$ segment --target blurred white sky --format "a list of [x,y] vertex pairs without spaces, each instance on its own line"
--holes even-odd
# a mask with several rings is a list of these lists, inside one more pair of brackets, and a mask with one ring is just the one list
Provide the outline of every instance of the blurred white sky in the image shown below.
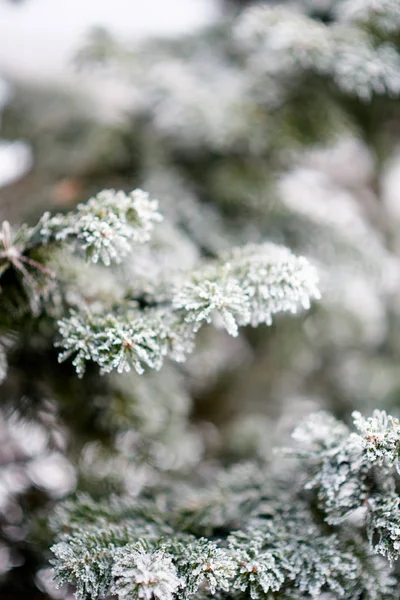
[[[0,108],[6,98],[3,77],[11,76],[41,82],[55,81],[88,93],[94,102],[99,116],[114,119],[131,101],[123,85],[107,82],[93,75],[77,73],[70,61],[83,43],[86,35],[93,26],[103,26],[122,39],[133,41],[150,34],[172,35],[192,30],[214,20],[218,13],[216,0],[26,0],[21,4],[14,4],[5,0],[0,0]],[[0,141],[0,187],[18,178],[30,167],[32,159],[30,149],[22,142],[9,143]]]
[[21,4],[15,4],[0,0],[0,72],[25,76],[40,80],[68,75],[68,64],[75,51],[82,43],[87,32],[93,26],[104,26],[124,39],[136,39],[147,34],[165,34],[189,31],[214,19],[217,13],[217,6],[215,0],[26,0]]

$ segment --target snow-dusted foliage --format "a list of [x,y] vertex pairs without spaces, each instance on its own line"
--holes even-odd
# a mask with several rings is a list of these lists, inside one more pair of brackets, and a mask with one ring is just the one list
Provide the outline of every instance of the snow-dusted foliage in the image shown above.
[[113,556],[120,545],[128,542],[127,532],[123,529],[119,530],[107,527],[106,528],[83,532],[78,536],[68,538],[68,542],[62,541],[53,546],[52,550],[57,560],[55,570],[56,576],[60,584],[70,581],[75,582],[77,596],[83,600],[105,596],[109,590],[112,579]]
[[372,417],[366,419],[357,411],[353,412],[354,423],[361,435],[362,443],[367,454],[368,460],[372,463],[377,463],[378,466],[385,466],[390,467],[394,465],[399,473],[400,429],[400,424],[398,419],[386,414],[386,411],[375,410]]
[[101,262],[108,267],[112,262],[120,263],[131,250],[134,244],[142,244],[148,241],[155,223],[162,219],[157,210],[158,204],[156,200],[150,200],[148,194],[140,190],[135,190],[128,195],[121,191],[104,190],[85,204],[79,204],[76,211],[65,214],[60,213],[52,216],[47,211],[34,227],[23,226],[14,232],[7,221],[3,222],[0,237],[0,276],[13,269],[19,277],[31,311],[37,315],[45,307],[52,309],[52,302],[61,303],[54,271],[43,264],[44,253],[49,264],[56,248],[70,244],[79,252],[83,252],[87,260],[93,263]]
[[396,476],[400,443],[400,430],[397,419],[381,411],[375,411],[371,418],[366,419],[358,412],[353,413],[354,423],[360,433],[352,433],[344,426],[333,419],[330,415],[320,414],[312,416],[299,426],[294,433],[295,439],[300,443],[299,456],[305,457],[309,464],[309,476],[305,485],[306,489],[316,489],[320,509],[325,512],[327,522],[334,524],[341,523],[357,511],[363,512],[371,548],[393,561],[397,560],[400,553],[399,525],[400,521],[399,500],[396,490]]
[[230,541],[230,546],[238,566],[237,573],[234,583],[234,588],[248,593],[253,600],[262,597],[270,591],[274,592],[279,590],[282,586],[286,577],[280,565],[281,558],[279,550],[273,548],[266,544],[265,534],[258,530],[250,531],[245,532],[239,532],[232,535]]
[[203,538],[191,540],[189,539],[181,541],[173,540],[164,545],[175,558],[176,563],[183,582],[183,589],[181,593],[183,598],[188,598],[196,595],[200,589],[204,590],[212,595],[221,590],[228,592],[230,588],[230,582],[235,572],[236,565],[226,548],[221,548],[214,542]]
[[[272,315],[281,312],[295,313],[299,308],[309,309],[311,300],[320,298],[316,271],[305,258],[295,256],[286,248],[270,244],[244,246],[225,254],[218,260],[205,262],[188,274],[174,275],[168,291],[164,284],[160,295],[149,295],[149,280],[144,276],[142,290],[137,282],[132,286],[138,299],[130,298],[129,281],[126,296],[118,306],[102,309],[71,310],[71,316],[59,322],[63,351],[61,361],[73,355],[77,373],[83,375],[87,360],[95,361],[105,374],[115,369],[121,373],[134,367],[138,373],[143,373],[143,365],[159,370],[166,355],[180,362],[192,351],[194,335],[203,321],[224,327],[233,336],[238,335],[238,326],[272,324]],[[85,253],[89,261],[96,263],[100,260],[107,266],[112,262],[120,262],[130,254],[134,244],[148,241],[153,225],[162,218],[157,211],[157,203],[141,190],[136,190],[129,194],[106,189],[86,204],[78,205],[76,212],[51,217],[47,212],[35,228],[22,228],[26,238],[25,244],[13,245],[7,224],[4,233],[3,269],[15,266],[29,283],[32,279],[24,264],[37,268],[41,274],[51,273],[46,267],[26,255],[31,248],[49,247],[72,239]],[[70,276],[64,264],[59,265],[60,276]],[[139,302],[148,296],[148,307],[142,308]],[[84,297],[88,293],[82,281]],[[161,278],[157,270],[152,273]]]
[[59,323],[60,331],[64,339],[63,344],[65,350],[60,356],[60,360],[64,360],[72,354],[76,354],[73,362],[79,375],[84,373],[85,364],[87,360],[92,360],[100,365],[102,373],[107,373],[115,369],[119,372],[129,371],[132,364],[138,373],[143,373],[142,363],[152,368],[160,369],[164,353],[163,344],[164,329],[160,314],[156,311],[143,315],[140,311],[136,311],[127,317],[120,318],[110,315],[103,316],[74,314]]
[[[375,44],[373,38],[360,28],[353,27],[340,23],[331,27],[290,9],[266,6],[260,6],[247,11],[237,28],[238,41],[248,49],[251,68],[268,77],[295,77],[300,69],[331,78],[338,87],[347,93],[354,94],[365,100],[369,100],[373,94],[389,94],[397,97],[400,91],[400,78],[399,74],[400,58],[395,46],[389,43]],[[388,19],[388,14],[382,6],[384,16]],[[367,16],[368,11],[362,3]]]
[[85,251],[87,259],[96,264],[99,260],[108,266],[112,262],[120,262],[131,250],[132,244],[148,242],[155,222],[161,221],[161,215],[157,212],[158,204],[157,200],[150,200],[147,193],[139,189],[126,194],[122,191],[104,190],[84,204],[79,204],[76,211],[67,215],[58,214],[52,217],[46,212],[40,223],[40,235],[44,241],[54,240],[59,241],[71,238],[76,239],[77,244]]
[[[111,590],[120,598],[166,599],[195,597],[199,592],[209,598],[220,590],[239,600],[244,593],[254,600],[282,595],[286,598],[321,598],[326,592],[336,598],[395,599],[397,589],[389,565],[375,555],[381,554],[394,563],[400,552],[399,522],[399,498],[395,492],[393,466],[377,467],[368,449],[363,446],[361,437],[328,415],[320,413],[310,417],[296,429],[295,438],[300,447],[295,453],[299,457],[286,473],[276,474],[268,468],[249,463],[219,472],[215,481],[202,489],[195,485],[173,486],[163,491],[166,495],[162,512],[146,509],[146,487],[135,500],[129,499],[106,506],[81,498],[60,512],[54,528],[60,528],[68,515],[72,530],[69,534],[61,533],[61,541],[54,546],[56,575],[60,582],[76,581],[78,598],[97,598]],[[79,530],[83,515],[90,520],[90,534]],[[381,415],[361,424],[377,429],[377,418],[382,428]],[[104,530],[106,520],[117,522],[118,528],[112,527],[107,537]],[[362,510],[361,518],[349,520],[351,513]],[[170,523],[174,524],[173,534],[168,534]],[[97,540],[97,549],[91,550],[93,540]],[[356,414],[356,421],[360,424],[361,416]]]
[[309,308],[311,299],[320,297],[317,285],[317,273],[304,257],[295,257],[288,249],[271,244],[259,245],[252,245],[224,254],[219,264],[208,265],[192,274],[191,282],[178,291],[174,299],[175,308],[187,310],[185,321],[199,323],[203,320],[210,322],[214,320],[221,323],[231,335],[236,336],[238,332],[238,326],[250,325],[255,326],[261,323],[272,324],[272,315],[281,312],[295,312],[300,308]]
[[182,584],[171,557],[161,550],[151,552],[147,551],[139,544],[129,545],[117,552],[112,572],[115,582],[112,590],[120,600],[129,600],[134,597],[143,600],[173,600],[176,596],[176,592]]
[[119,309],[120,316],[105,314],[73,314],[68,318],[61,320],[59,325],[64,351],[60,356],[62,361],[75,353],[74,364],[79,375],[83,374],[86,361],[91,360],[99,365],[103,374],[115,369],[119,372],[128,371],[132,365],[138,373],[143,373],[143,364],[151,368],[159,369],[165,356],[181,362],[193,349],[194,336],[203,321],[224,327],[232,336],[238,335],[238,326],[265,324],[272,325],[272,315],[282,312],[294,313],[300,308],[308,309],[312,299],[320,297],[316,269],[303,257],[296,257],[288,249],[271,244],[248,246],[223,255],[220,260],[206,263],[172,286],[169,305],[164,299],[159,308],[155,307],[142,310],[135,306]]
[[[40,106],[27,93],[2,121],[15,138],[32,140],[35,168],[21,185],[2,190],[0,204],[11,222],[26,185],[36,187],[27,199],[32,226],[14,227],[4,220],[0,236],[0,598],[54,600],[175,600],[398,600],[400,545],[399,453],[400,327],[399,96],[400,89],[399,6],[395,0],[221,0],[217,22],[177,38],[142,40],[132,49],[100,29],[93,36],[92,58],[122,85],[124,108],[116,122],[98,122],[96,111],[83,123]],[[39,219],[42,198],[56,208]],[[294,448],[282,451],[293,429]]]

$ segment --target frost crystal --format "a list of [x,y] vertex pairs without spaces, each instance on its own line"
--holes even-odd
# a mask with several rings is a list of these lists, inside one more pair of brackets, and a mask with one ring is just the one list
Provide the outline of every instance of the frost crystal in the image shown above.
[[370,543],[374,551],[388,558],[392,563],[397,560],[400,554],[400,499],[397,494],[393,493],[383,497],[370,498],[369,503],[370,512],[368,516],[367,530]]
[[[309,417],[295,433],[295,438],[306,446],[307,451],[298,455],[308,458],[310,472],[305,487],[309,489],[316,489],[320,508],[326,512],[326,522],[333,524],[339,523],[357,509],[361,509],[366,518],[369,543],[374,552],[384,555],[392,562],[396,561],[400,553],[400,499],[396,491],[396,483],[392,467],[396,465],[398,470],[398,458],[400,435],[400,426],[398,420],[382,411],[375,410],[371,418],[365,418],[358,412],[353,412],[354,422],[360,433],[351,433],[328,415],[322,413]],[[318,428],[318,422],[323,426]]]
[[301,512],[296,516],[292,513],[280,515],[276,514],[271,522],[257,528],[251,528],[243,532],[237,532],[230,536],[230,546],[237,561],[238,569],[234,587],[243,591],[249,590],[251,599],[264,598],[269,591],[278,591],[290,582],[294,582],[294,587],[313,598],[320,598],[322,591],[330,590],[340,597],[344,596],[345,590],[352,586],[352,582],[357,579],[360,571],[360,562],[349,552],[343,551],[336,536],[322,536],[307,514]]
[[309,308],[311,299],[320,297],[317,285],[318,278],[315,270],[304,257],[296,257],[288,249],[272,244],[244,246],[222,256],[220,263],[216,263],[194,273],[191,281],[178,292],[174,300],[174,308],[187,310],[186,322],[205,320],[209,322],[217,316],[230,335],[237,335],[238,326],[250,325],[255,326],[261,323],[272,324],[272,315],[281,312],[296,312],[299,307]]
[[148,194],[141,190],[135,190],[126,195],[123,191],[104,190],[86,203],[78,205],[76,213],[51,217],[47,213],[42,219],[40,233],[44,239],[64,240],[71,237],[76,239],[77,244],[86,252],[87,258],[92,262],[96,264],[99,260],[108,266],[113,262],[119,263],[130,251],[133,244],[143,243],[148,241],[155,222],[161,221],[161,215],[157,212],[158,204],[157,200],[150,200]]
[[309,458],[311,475],[306,484],[306,489],[317,489],[318,499],[327,514],[327,522],[332,523],[339,523],[352,512],[361,506],[367,496],[367,489],[365,481],[368,469],[360,440],[342,424],[326,413],[320,413],[309,417],[295,430],[293,437],[303,445],[297,455]]
[[258,245],[251,245],[235,249],[231,252],[223,255],[222,259],[228,263],[232,276],[236,278],[240,286],[247,294],[250,305],[250,320],[246,319],[246,314],[242,315],[239,325],[245,325],[249,324],[255,327],[261,323],[272,324],[272,315],[282,312],[296,313],[301,308],[306,309],[310,308],[311,299],[320,299],[320,293],[318,287],[318,276],[315,269],[306,258],[296,256],[287,248],[269,243]]
[[265,535],[259,531],[255,530],[244,533],[239,532],[230,537],[230,546],[237,565],[237,573],[233,585],[234,589],[240,590],[243,592],[249,591],[250,598],[257,600],[264,597],[270,591],[278,591],[281,587],[285,580],[285,574],[279,563],[279,551],[277,552],[272,549],[263,549],[265,542]]
[[390,467],[394,465],[400,473],[399,461],[400,439],[400,424],[398,419],[387,415],[385,411],[375,410],[371,418],[365,418],[357,411],[353,412],[354,423],[361,435],[362,444],[366,452],[368,460],[372,463],[376,463]]
[[[219,590],[229,591],[230,582],[235,572],[235,564],[227,550],[219,548],[216,543],[202,538],[189,543],[173,543],[171,546],[171,552],[179,557],[176,561],[180,575],[184,578],[185,582],[183,593],[185,597],[189,597],[193,595],[200,589],[206,588],[213,595]],[[166,544],[167,549],[170,546]]]
[[238,322],[242,323],[250,320],[250,310],[248,297],[237,281],[222,273],[218,276],[218,270],[213,273],[211,269],[195,274],[193,283],[189,283],[175,296],[174,303],[177,309],[184,308],[188,313],[185,321],[197,323],[196,327],[200,327],[200,322],[204,320],[209,323],[213,320],[217,326],[219,321],[232,336],[238,336]]
[[177,570],[172,561],[171,557],[161,550],[148,552],[139,544],[127,546],[117,552],[112,572],[114,579],[113,591],[120,600],[131,600],[137,598],[144,600],[172,600],[177,591],[182,586],[182,581],[179,577]]
[[309,527],[308,532],[304,535],[301,531],[298,540],[290,550],[290,562],[289,573],[294,579],[301,592],[307,593],[313,598],[320,599],[321,592],[327,589],[333,592],[339,597],[344,597],[347,589],[351,588],[357,581],[361,568],[360,563],[356,556],[349,552],[344,551],[335,535],[327,536],[321,536],[316,529]]
[[98,528],[73,535],[58,543],[51,548],[56,557],[55,566],[55,577],[59,584],[72,581],[76,584],[76,596],[81,600],[89,600],[93,598],[104,597],[109,590],[112,579],[112,572],[113,557],[117,547],[126,544],[128,540],[125,530],[114,529],[110,526],[105,529]]
[[151,315],[133,314],[130,319],[121,319],[112,315],[102,316],[72,312],[70,317],[59,322],[60,333],[63,337],[62,345],[65,350],[60,356],[60,361],[64,360],[72,354],[76,354],[73,362],[79,376],[84,373],[86,361],[91,360],[100,365],[102,374],[110,372],[115,369],[120,373],[125,371],[129,372],[132,364],[138,373],[143,373],[143,364],[156,369],[161,368],[163,353],[163,348],[160,337],[160,324],[157,315]]

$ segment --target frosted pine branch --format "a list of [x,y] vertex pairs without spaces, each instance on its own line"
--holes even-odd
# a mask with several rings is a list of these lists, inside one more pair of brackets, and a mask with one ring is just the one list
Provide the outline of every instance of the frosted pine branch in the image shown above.
[[194,272],[190,281],[179,290],[174,299],[174,307],[187,311],[186,321],[191,322],[212,321],[225,327],[231,335],[237,335],[238,326],[265,324],[270,325],[274,314],[281,312],[295,313],[300,308],[309,308],[311,299],[320,297],[317,285],[318,278],[315,270],[305,258],[295,256],[286,248],[270,244],[250,245],[235,249],[223,255],[220,261]]
[[81,532],[79,536],[71,536],[53,546],[52,550],[56,558],[55,565],[55,577],[60,585],[69,582],[74,582],[76,586],[76,596],[82,600],[89,600],[105,596],[109,590],[112,579],[113,558],[117,548],[128,543],[129,537],[125,528],[113,528],[108,525],[106,528]]
[[172,561],[172,557],[162,550],[146,551],[142,544],[129,545],[117,551],[112,573],[114,580],[112,591],[121,600],[128,600],[135,598],[142,600],[173,600],[176,596],[176,591],[185,583],[179,578],[177,570]]
[[400,442],[400,423],[398,419],[386,414],[385,411],[374,410],[372,417],[366,419],[357,411],[353,412],[354,425],[359,431],[361,435],[362,444],[366,453],[367,458],[372,464],[375,463],[379,466],[385,466],[390,467],[395,465],[398,472],[400,472],[399,462]]
[[[291,600],[309,597],[317,600],[326,593],[341,599],[395,600],[398,596],[389,565],[400,555],[400,513],[394,478],[397,474],[391,460],[382,462],[364,443],[364,436],[377,435],[369,441],[391,458],[398,437],[396,420],[377,412],[370,420],[354,415],[361,434],[354,433],[327,413],[309,416],[296,430],[295,437],[300,446],[299,463],[286,474],[269,472],[256,463],[244,463],[229,470],[221,469],[213,482],[200,486],[190,482],[180,486],[174,478],[162,481],[163,511],[150,508],[148,492],[154,493],[154,488],[143,489],[143,498],[97,503],[85,497],[69,503],[59,514],[57,527],[63,529],[63,520],[67,520],[72,531],[68,534],[61,533],[59,542],[54,546],[56,575],[59,582],[75,581],[78,599],[98,599],[111,591],[122,600],[130,598],[185,599],[198,595],[209,600],[219,591],[236,598],[246,594],[253,600],[283,595]],[[364,517],[350,522],[343,520],[354,510],[363,511]],[[300,482],[306,483],[305,490],[301,490]]]
[[174,297],[174,307],[186,312],[185,320],[193,325],[195,330],[199,329],[202,321],[211,322],[222,325],[230,335],[238,336],[238,322],[243,323],[250,320],[250,308],[247,294],[239,285],[238,281],[230,276],[229,267],[220,269],[216,267],[208,267],[192,275],[192,281],[182,287]]
[[368,501],[369,509],[367,516],[367,530],[369,541],[375,552],[388,558],[391,563],[394,563],[398,558],[400,554],[400,499],[397,493],[393,489],[392,492],[386,492],[385,496],[381,496],[377,495]]
[[232,335],[237,336],[239,326],[249,325],[256,326],[261,323],[271,324],[273,315],[280,312],[295,312],[300,308],[309,308],[311,300],[319,297],[316,271],[305,258],[293,255],[288,249],[271,244],[251,245],[222,256],[220,260],[206,264],[193,272],[188,281],[184,280],[171,295],[172,301],[159,308],[149,308],[145,310],[120,308],[119,317],[107,314],[73,313],[58,323],[62,339],[60,345],[64,350],[59,360],[75,355],[74,364],[79,375],[83,374],[86,361],[91,360],[99,365],[103,374],[115,369],[119,372],[127,371],[133,366],[139,374],[143,372],[143,365],[157,369],[161,367],[164,357],[168,356],[174,360],[181,361],[193,350],[194,335],[204,320],[224,327]]
[[[301,443],[299,455],[308,462],[309,474],[306,488],[316,490],[320,507],[326,514],[327,523],[337,524],[348,518],[355,511],[361,509],[365,514],[369,538],[372,549],[393,561],[400,556],[400,509],[398,496],[396,492],[396,476],[400,444],[400,429],[398,419],[389,416],[383,411],[374,411],[373,417],[366,419],[358,412],[353,413],[355,426],[361,433],[351,433],[348,429],[328,415],[321,413],[313,415],[297,428],[293,436]],[[305,446],[304,452],[301,446]]]
[[[14,270],[20,282],[20,288],[17,292],[21,312],[27,312],[24,302],[26,298],[29,310],[36,316],[48,308],[52,309],[53,295],[58,298],[57,303],[61,304],[59,285],[62,279],[61,273],[62,267],[54,270],[55,247],[61,251],[71,247],[86,255],[87,260],[93,263],[101,262],[108,266],[111,262],[120,263],[131,251],[134,244],[142,244],[148,241],[155,223],[162,219],[157,210],[157,200],[151,200],[146,192],[135,190],[128,195],[121,191],[104,190],[85,204],[80,204],[75,211],[65,214],[50,215],[46,212],[34,227],[22,226],[14,232],[7,221],[3,222],[0,234],[0,277],[10,269]],[[7,306],[7,292],[12,297],[14,292],[6,288],[0,290],[5,306]],[[11,308],[15,303],[14,299],[10,302]],[[51,264],[52,268],[48,268],[47,263]]]
[[236,34],[238,40],[248,52],[249,65],[259,77],[265,75],[281,79],[297,76],[299,68],[332,79],[338,87],[347,93],[358,96],[364,101],[368,100],[375,94],[388,94],[396,97],[400,91],[400,57],[394,45],[387,42],[379,44],[362,28],[342,22],[332,27],[289,9],[265,6],[260,6],[247,10],[237,26]]
[[285,580],[285,575],[281,565],[282,558],[280,550],[271,548],[267,550],[265,542],[265,535],[261,532],[257,530],[245,532],[238,532],[230,537],[230,546],[237,565],[237,571],[233,587],[244,592],[248,592],[252,600],[256,600],[263,597],[271,591],[274,592],[279,591]]
[[[111,525],[109,535],[105,535],[102,517],[96,526],[95,518],[91,518],[90,533],[83,533],[77,523],[73,532],[63,536],[63,541],[54,546],[56,573],[58,581],[76,581],[78,598],[99,598],[111,591],[121,600],[153,597],[163,600],[195,597],[212,598],[219,590],[238,598],[244,593],[254,600],[279,592],[290,598],[310,597],[318,600],[326,591],[339,598],[349,599],[360,593],[370,600],[393,598],[393,580],[384,564],[369,552],[359,538],[356,546],[343,535],[328,533],[314,521],[312,510],[295,494],[287,505],[278,496],[270,499],[272,511],[268,518],[254,519],[252,523],[215,540],[197,538],[182,531],[166,538],[158,536],[156,523],[150,519],[145,532],[139,520],[135,521],[134,512],[126,512],[126,519],[120,514],[121,526],[125,523],[125,533],[121,538],[111,533],[116,525]],[[266,497],[267,486],[260,498],[261,506]],[[165,519],[173,518],[173,513],[165,513]],[[87,508],[82,517],[90,518]],[[92,549],[93,540],[97,540],[97,547]],[[97,582],[96,578],[103,581],[103,587]],[[110,544],[110,539],[114,539],[116,544]],[[93,505],[94,515],[98,512]]]
[[144,370],[143,365],[159,370],[166,355],[179,362],[183,360],[185,355],[193,349],[193,333],[191,328],[170,312],[156,309],[145,311],[134,309],[122,317],[85,313],[72,312],[70,317],[59,321],[59,329],[63,338],[60,344],[64,349],[60,356],[60,362],[75,354],[73,362],[79,376],[85,372],[85,363],[89,360],[99,364],[101,374],[108,373],[115,369],[120,373],[130,370],[132,366],[140,375]]
[[75,239],[78,246],[82,248],[91,262],[96,263],[100,260],[107,266],[114,262],[119,263],[129,252],[133,244],[141,244],[148,241],[155,222],[161,221],[161,215],[157,212],[158,204],[157,200],[150,200],[148,194],[140,190],[135,190],[128,195],[121,191],[109,190],[104,190],[86,203],[78,205],[77,211],[65,215],[59,214],[52,217],[47,213],[43,216],[40,225],[40,236],[47,241],[53,240],[61,241],[71,238]]
[[175,560],[182,578],[185,583],[183,587],[182,595],[185,599],[194,596],[199,589],[206,589],[210,594],[214,595],[217,590],[229,591],[231,580],[235,573],[236,569],[235,562],[227,549],[218,547],[216,543],[201,537],[200,539],[191,541],[187,540],[182,542],[174,540],[165,544],[165,547],[176,557]]

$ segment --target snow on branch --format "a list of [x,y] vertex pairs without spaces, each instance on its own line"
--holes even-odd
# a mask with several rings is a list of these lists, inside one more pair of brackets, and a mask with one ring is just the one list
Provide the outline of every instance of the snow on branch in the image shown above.
[[[257,74],[281,79],[297,77],[299,70],[312,72],[320,76],[330,77],[338,87],[346,93],[357,96],[366,102],[375,94],[388,94],[396,97],[400,92],[400,56],[395,46],[388,42],[379,43],[364,29],[351,22],[351,18],[330,26],[289,9],[262,5],[246,11],[237,26],[236,33],[238,41],[247,51],[250,68]],[[362,0],[363,11],[355,9],[354,17],[361,16],[368,17],[374,9],[368,9]],[[396,24],[399,18],[398,9],[393,8],[392,26]],[[389,18],[385,9],[381,18]],[[353,0],[345,6],[357,3]]]
[[224,255],[218,260],[204,264],[194,271],[176,287],[172,294],[172,302],[161,307],[121,309],[118,316],[108,314],[74,313],[59,322],[59,327],[62,338],[60,345],[64,350],[59,360],[75,355],[74,364],[79,375],[83,374],[86,361],[91,360],[99,365],[103,374],[115,369],[120,372],[127,371],[133,366],[139,374],[143,372],[143,365],[157,369],[161,367],[164,357],[168,356],[174,360],[181,361],[192,351],[194,335],[204,321],[226,329],[233,336],[238,335],[238,327],[248,325],[256,326],[261,323],[271,324],[273,315],[282,312],[294,313],[300,308],[309,308],[311,300],[320,297],[318,288],[316,271],[305,258],[295,256],[286,248],[270,244],[262,244],[236,249]]
[[47,241],[53,240],[60,241],[73,238],[78,246],[82,248],[91,262],[96,263],[100,260],[107,266],[114,262],[119,263],[129,252],[133,244],[141,244],[148,241],[155,223],[163,219],[157,210],[159,203],[155,200],[151,200],[146,192],[138,189],[126,195],[123,191],[103,190],[85,204],[79,204],[76,211],[65,215],[59,214],[52,217],[47,212],[42,218],[40,224],[40,236]]
[[301,457],[308,463],[309,473],[306,488],[316,490],[319,504],[326,515],[327,522],[331,524],[340,524],[358,509],[364,513],[371,547],[375,552],[383,555],[392,562],[398,559],[400,552],[400,511],[399,498],[396,492],[396,474],[399,470],[398,466],[400,447],[400,425],[398,420],[382,411],[375,410],[372,417],[366,419],[358,412],[353,413],[354,423],[359,433],[353,432],[328,414],[320,413],[311,416],[298,426],[294,433],[294,437],[300,445],[297,455]]

